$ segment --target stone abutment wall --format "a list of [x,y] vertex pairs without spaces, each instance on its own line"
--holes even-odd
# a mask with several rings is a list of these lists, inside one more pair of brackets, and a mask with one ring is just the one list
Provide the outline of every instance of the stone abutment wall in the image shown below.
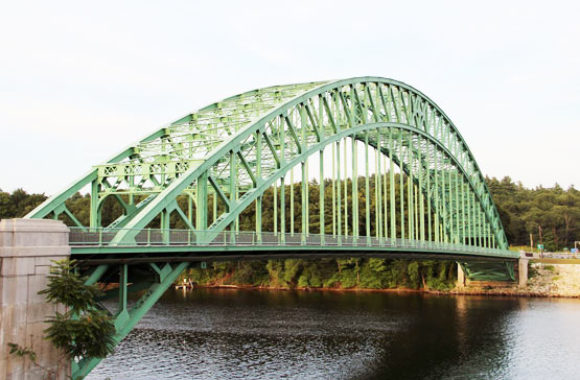
[[[44,321],[57,312],[57,307],[46,303],[44,296],[38,295],[38,291],[46,288],[49,269],[53,260],[60,260],[70,257],[70,248],[68,244],[69,229],[60,221],[36,219],[9,219],[0,221],[0,380],[41,379],[66,379],[70,374],[70,363],[49,341],[45,340],[43,330],[48,326]],[[9,342],[35,351],[37,358],[35,363],[27,357],[18,357],[9,353]]]

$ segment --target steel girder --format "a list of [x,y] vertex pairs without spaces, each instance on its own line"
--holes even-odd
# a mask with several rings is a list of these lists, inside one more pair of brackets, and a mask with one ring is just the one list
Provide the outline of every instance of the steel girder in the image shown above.
[[[173,264],[160,262],[158,263],[151,263],[147,265],[151,273],[147,274],[145,280],[136,276],[130,277],[130,268],[134,267],[127,264],[116,265],[104,264],[99,265],[92,270],[85,283],[90,285],[100,281],[110,281],[104,279],[106,273],[113,274],[113,281],[118,281],[119,287],[108,293],[117,293],[118,305],[117,310],[113,312],[114,322],[116,332],[113,338],[115,345],[119,344],[130,332],[140,320],[159,299],[169,287],[173,285],[181,273],[190,265],[187,261]],[[101,362],[102,358],[88,357],[82,357],[72,361],[71,379],[82,379],[97,365]],[[128,299],[128,292],[134,290],[144,290],[136,302],[131,304]]]
[[[436,240],[507,249],[508,245],[499,216],[475,159],[454,124],[436,104],[416,89],[395,80],[373,77],[364,77],[335,81],[272,87],[253,91],[220,101],[178,120],[154,133],[102,165],[98,165],[86,176],[30,213],[27,217],[57,216],[63,212],[74,220],[63,201],[87,184],[91,186],[91,228],[122,228],[111,244],[127,243],[155,219],[161,217],[161,228],[169,227],[169,216],[174,212],[195,232],[197,241],[210,241],[215,234],[229,228],[236,230],[239,214],[254,201],[256,210],[256,231],[261,230],[261,199],[267,189],[274,185],[281,202],[285,202],[284,188],[293,185],[294,166],[301,166],[303,194],[301,216],[308,215],[308,158],[319,153],[321,164],[317,182],[324,184],[324,178],[346,176],[346,165],[341,164],[340,141],[345,139],[361,141],[365,148],[367,169],[364,178],[368,182],[368,146],[383,154],[375,159],[376,181],[384,190],[365,195],[384,205],[374,211],[376,230],[381,237],[410,237],[419,240]],[[341,203],[341,196],[359,191],[357,167],[355,163],[350,169],[351,185],[347,188],[332,183],[339,199],[333,201],[333,230],[348,235],[364,235],[369,233],[369,208],[366,204],[366,231],[359,231],[359,202],[356,196]],[[100,208],[107,197],[113,197],[123,206],[124,214],[109,226],[101,226]],[[398,190],[407,195],[395,200],[393,187],[395,166],[402,172]],[[177,204],[176,198],[187,194],[190,206],[186,216]],[[285,207],[275,209],[281,228],[286,232]],[[209,220],[208,200],[211,195],[220,207],[212,212],[213,220]],[[354,162],[361,155],[355,142],[349,155]],[[307,218],[301,222],[300,231],[310,232]],[[351,206],[352,220],[341,223]],[[291,224],[294,224],[293,202],[291,206]],[[331,224],[323,215],[319,223]],[[328,160],[331,145],[334,152]],[[330,163],[338,169],[329,169]]]

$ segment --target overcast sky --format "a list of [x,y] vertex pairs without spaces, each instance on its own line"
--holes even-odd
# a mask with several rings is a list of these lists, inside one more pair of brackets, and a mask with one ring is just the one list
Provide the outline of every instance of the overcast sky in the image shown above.
[[20,1],[0,3],[0,188],[6,192],[21,187],[30,192],[55,193],[96,165],[159,127],[208,104],[240,92],[269,85],[370,75],[394,78],[414,86],[435,101],[450,116],[466,140],[485,175],[500,177],[509,176],[527,186],[580,185],[580,1],[427,1],[423,2],[405,1],[244,1],[235,2],[215,1],[100,1],[96,2]]

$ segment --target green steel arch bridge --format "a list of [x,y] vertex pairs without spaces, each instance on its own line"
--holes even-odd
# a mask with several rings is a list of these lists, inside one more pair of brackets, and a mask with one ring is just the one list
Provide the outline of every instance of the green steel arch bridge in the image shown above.
[[[163,127],[90,170],[84,176],[28,214],[26,218],[50,218],[66,220],[72,226],[70,234],[71,256],[78,260],[88,277],[87,282],[119,282],[119,308],[114,311],[117,343],[124,338],[147,311],[188,266],[202,261],[302,257],[350,257],[419,258],[457,260],[470,278],[514,280],[513,265],[519,254],[509,251],[501,220],[473,155],[453,122],[432,100],[406,83],[379,77],[364,77],[341,80],[274,86],[251,91],[216,102]],[[89,225],[84,226],[70,209],[67,201],[81,191],[90,192]],[[101,359],[86,357],[73,364],[73,376],[85,376]],[[112,221],[103,219],[103,210],[114,203],[120,211]],[[128,305],[127,292],[133,290],[146,290],[136,304]]]

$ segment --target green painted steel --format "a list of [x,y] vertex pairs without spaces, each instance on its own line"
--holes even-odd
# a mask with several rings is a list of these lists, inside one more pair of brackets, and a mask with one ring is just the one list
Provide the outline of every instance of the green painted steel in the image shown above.
[[[116,331],[114,338],[116,345],[129,334],[129,333],[139,321],[158,300],[168,288],[174,284],[178,277],[189,265],[186,261],[172,265],[168,263],[160,264],[160,267],[154,263],[148,264],[153,272],[151,277],[156,277],[156,281],[152,282],[150,286],[144,287],[145,291],[132,307],[128,307],[127,298],[127,291],[130,289],[129,282],[134,282],[130,279],[129,270],[129,265],[123,264],[113,268],[118,272],[118,280],[119,284],[118,291],[119,306],[114,316]],[[102,360],[101,358],[85,357],[73,362],[71,379],[82,379]],[[110,267],[109,265],[100,265],[86,281],[87,284],[98,282]],[[138,283],[133,283],[132,287],[137,287],[141,288]]]
[[[468,245],[506,249],[508,245],[499,216],[474,158],[455,126],[440,108],[422,93],[401,82],[377,77],[364,77],[344,80],[271,87],[252,91],[220,101],[182,118],[126,149],[103,165],[98,165],[86,176],[30,213],[28,217],[56,217],[62,214],[79,223],[66,207],[65,200],[84,186],[91,186],[91,229],[125,227],[110,244],[121,244],[135,239],[136,233],[150,226],[153,220],[161,220],[160,228],[167,228],[171,215],[178,214],[195,233],[210,241],[213,235],[224,230],[239,229],[239,214],[253,202],[260,208],[262,194],[270,187],[277,187],[275,229],[286,228],[286,215],[289,211],[292,233],[296,210],[301,216],[300,231],[312,232],[308,181],[312,179],[309,163],[316,152],[322,160],[317,178],[318,184],[336,175],[329,164],[322,164],[326,151],[337,171],[332,216],[319,212],[319,226],[328,226],[345,236],[369,234],[369,217],[361,216],[366,228],[360,229],[358,197],[351,196],[361,190],[358,181],[358,159],[361,155],[357,140],[377,151],[376,164],[372,171],[364,169],[365,182],[371,175],[375,182],[375,235],[381,238],[408,238],[433,241],[463,242]],[[282,208],[281,192],[289,182],[293,186],[295,167],[301,168],[301,208],[297,210]],[[100,215],[103,202],[110,197],[121,204],[125,213],[111,224],[103,227]],[[194,200],[195,207],[190,206],[186,214],[176,203],[177,197],[184,194]],[[399,221],[395,212],[395,171],[401,171],[399,189]],[[336,159],[327,147],[332,142],[337,142]],[[256,230],[261,228],[261,213],[256,213]],[[212,195],[215,200],[212,211],[207,206]],[[321,188],[319,200],[325,197]],[[226,207],[215,207],[221,201]]]
[[[361,77],[341,80],[276,86],[250,91],[212,104],[163,127],[99,165],[63,191],[49,199],[25,217],[32,218],[64,218],[76,225],[75,234],[91,237],[91,245],[73,245],[73,255],[138,254],[142,252],[191,253],[266,250],[317,252],[343,251],[355,248],[370,252],[417,252],[462,255],[466,258],[504,258],[508,263],[507,278],[514,278],[510,268],[518,253],[510,252],[500,218],[476,161],[458,130],[446,114],[429,98],[411,86],[395,80],[377,77]],[[127,311],[125,293],[120,293],[121,313],[117,315],[119,337],[124,336],[154,301],[154,296],[135,312]],[[80,190],[91,194],[89,226],[83,226],[66,205],[66,201]],[[106,202],[116,202],[123,212],[113,221],[105,224],[101,213]],[[489,278],[502,265],[486,270],[466,265],[467,276]],[[101,264],[91,275],[91,281],[97,281],[110,267]],[[251,231],[241,230],[241,218],[249,214],[252,219]],[[152,293],[156,295],[169,283],[161,281]],[[252,233],[252,245],[244,245],[245,233]],[[272,223],[264,224],[266,212]],[[185,230],[176,230],[176,220]],[[180,235],[180,244],[175,244],[175,235]],[[315,181],[319,192],[311,191]],[[175,266],[172,276],[182,267]]]
[[[196,240],[188,229],[172,229],[164,231],[159,229],[149,229],[144,233],[138,235],[136,241],[113,245],[108,244],[119,231],[100,230],[89,232],[71,226],[70,241],[72,255],[81,260],[85,260],[87,255],[100,255],[105,256],[144,253],[188,253],[193,257],[207,253],[234,252],[302,251],[306,254],[310,252],[348,252],[355,248],[368,252],[386,253],[393,252],[439,253],[444,259],[444,255],[461,255],[501,259],[505,258],[505,251],[498,248],[485,248],[456,243],[433,242],[410,239],[387,239],[370,236],[338,236],[318,234],[267,232],[238,232],[224,231],[215,236],[212,241]],[[512,258],[518,257],[516,253]],[[139,261],[136,257],[133,261]]]

